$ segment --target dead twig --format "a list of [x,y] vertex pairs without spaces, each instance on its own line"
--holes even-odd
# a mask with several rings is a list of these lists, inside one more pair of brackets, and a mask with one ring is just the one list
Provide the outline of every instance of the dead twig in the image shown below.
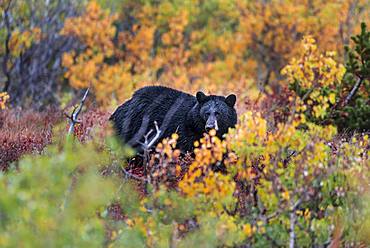
[[84,94],[83,98],[81,99],[80,104],[76,107],[74,109],[71,115],[69,115],[65,113],[66,117],[69,119],[70,125],[68,132],[68,135],[72,134],[74,130],[74,128],[76,124],[81,122],[82,121],[78,120],[78,116],[80,113],[84,104],[90,89],[91,88],[87,88],[87,89]]
[[344,105],[342,106],[346,106],[352,98],[356,93],[357,91],[360,87],[363,81],[363,78],[359,77],[354,86],[347,97],[346,98],[344,102]]
[[299,199],[293,206],[290,215],[290,226],[289,237],[290,235],[289,244],[289,248],[294,248],[295,246],[295,231],[294,231],[296,223],[297,218],[296,214],[296,210],[301,203],[301,199]]
[[[145,182],[145,184],[150,183],[149,167],[150,159],[150,153],[152,148],[158,141],[162,136],[164,132],[170,123],[173,117],[177,110],[181,105],[185,99],[178,98],[171,108],[166,114],[164,118],[160,127],[158,125],[157,121],[154,121],[155,130],[151,129],[144,135],[143,134],[147,129],[149,125],[150,118],[148,114],[143,117],[141,125],[135,136],[127,142],[129,145],[140,144],[143,151],[142,155],[143,159],[144,173],[144,178],[136,177],[131,176],[129,172],[123,172],[127,175],[131,177]],[[156,105],[152,104],[149,109],[154,109]],[[138,141],[144,136],[144,140],[143,142]],[[146,184],[145,187],[146,190]]]
[[[150,149],[150,147],[154,145],[155,142],[159,139],[161,134],[161,130],[160,130],[156,121],[153,123],[155,124],[156,132],[155,136],[152,139],[144,148],[146,149]],[[149,136],[149,134],[152,132],[150,132],[146,135]],[[145,137],[146,142],[147,141],[147,137]]]
[[[155,120],[154,122],[155,128],[156,129],[156,133],[152,139],[150,141],[149,138],[150,134],[154,131],[151,129],[144,137],[144,143],[142,143],[144,155],[143,153],[144,158],[143,162],[144,168],[144,173],[145,177],[148,177],[148,170],[150,158],[150,149],[160,137],[161,135],[161,131],[158,126],[158,124]],[[148,180],[145,182],[149,182]],[[145,187],[146,189],[146,184]]]
[[148,179],[141,177],[138,176],[133,174],[128,171],[122,166],[121,167],[122,170],[126,176],[127,177],[142,181],[147,182],[148,182]]

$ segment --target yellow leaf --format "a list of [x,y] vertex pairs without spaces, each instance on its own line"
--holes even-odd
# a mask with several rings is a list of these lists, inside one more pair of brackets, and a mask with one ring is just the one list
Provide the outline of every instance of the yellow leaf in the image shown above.
[[335,102],[335,94],[334,93],[330,93],[329,96],[329,102],[332,104],[336,103]]

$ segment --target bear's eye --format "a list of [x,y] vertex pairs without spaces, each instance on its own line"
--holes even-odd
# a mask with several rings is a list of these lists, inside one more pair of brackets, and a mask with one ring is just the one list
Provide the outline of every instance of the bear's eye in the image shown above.
[[207,118],[211,115],[210,114],[209,112],[206,112],[205,115]]
[[219,112],[215,112],[215,116],[217,117],[221,114]]

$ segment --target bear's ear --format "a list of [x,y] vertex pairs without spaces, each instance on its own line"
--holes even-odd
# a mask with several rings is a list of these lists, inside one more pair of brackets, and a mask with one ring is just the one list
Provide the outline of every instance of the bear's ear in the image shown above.
[[196,93],[196,97],[197,101],[201,104],[207,101],[207,96],[201,91],[200,91]]
[[225,101],[228,106],[230,107],[234,107],[234,106],[236,102],[236,96],[234,94],[230,94],[230,95],[226,97]]

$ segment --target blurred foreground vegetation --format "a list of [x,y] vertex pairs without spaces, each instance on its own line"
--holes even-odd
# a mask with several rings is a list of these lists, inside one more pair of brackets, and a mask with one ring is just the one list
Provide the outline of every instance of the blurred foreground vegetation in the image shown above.
[[[41,155],[28,155],[12,166],[0,178],[1,195],[0,200],[0,243],[2,247],[86,246],[133,247],[179,247],[254,246],[259,247],[292,245],[297,247],[334,245],[369,244],[370,216],[369,186],[370,172],[368,135],[357,135],[348,140],[337,134],[334,127],[322,127],[309,123],[306,130],[299,129],[296,122],[280,123],[274,132],[267,131],[267,123],[260,114],[247,111],[242,116],[239,124],[222,142],[212,135],[203,138],[195,152],[195,158],[185,161],[174,148],[176,141],[176,135],[160,144],[145,166],[150,173],[137,172],[128,166],[124,156],[133,154],[110,137],[93,139],[83,143],[71,138],[56,140],[45,148]],[[225,166],[223,171],[214,170],[215,166]],[[63,129],[54,132],[61,133]]]

